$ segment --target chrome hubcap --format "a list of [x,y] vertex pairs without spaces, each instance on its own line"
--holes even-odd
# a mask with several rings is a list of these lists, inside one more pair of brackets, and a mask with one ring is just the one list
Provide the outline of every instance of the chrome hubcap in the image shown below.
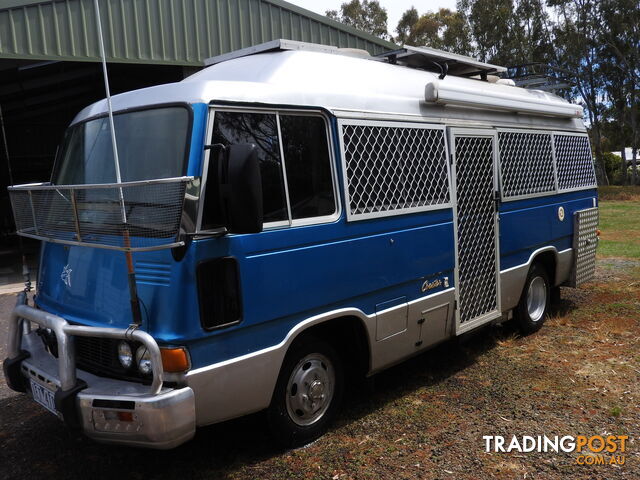
[[530,283],[527,294],[527,308],[529,317],[533,322],[537,322],[542,319],[546,304],[547,292],[546,283],[542,277],[535,277]]
[[314,353],[306,356],[299,362],[293,370],[288,382],[286,396],[286,405],[287,411],[292,421],[301,426],[308,426],[318,421],[326,412],[332,401],[335,383],[335,372],[330,362],[325,356],[318,353]]

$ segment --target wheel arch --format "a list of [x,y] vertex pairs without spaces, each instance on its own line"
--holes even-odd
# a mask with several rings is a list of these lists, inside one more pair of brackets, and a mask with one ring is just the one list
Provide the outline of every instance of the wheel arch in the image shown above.
[[362,312],[354,309],[350,311],[346,311],[336,315],[329,315],[307,324],[302,328],[298,329],[289,339],[285,354],[282,358],[283,363],[286,355],[291,349],[295,342],[306,336],[314,336],[330,344],[336,349],[352,372],[366,374],[371,368],[371,336],[367,324],[368,317]]
[[[291,328],[278,344],[259,350],[190,371],[186,376],[187,385],[193,389],[196,394],[196,419],[199,426],[220,422],[258,411],[268,407],[271,401],[279,374],[282,368],[285,358],[295,341],[303,335],[316,335],[336,341],[331,336],[333,335],[344,340],[357,338],[361,349],[352,349],[360,354],[360,361],[368,373],[371,363],[371,337],[376,334],[370,331],[370,318],[360,310],[355,308],[343,308],[304,319]],[[343,331],[351,335],[339,335]],[[251,378],[251,383],[245,380]]]
[[501,271],[501,308],[504,313],[516,307],[522,293],[526,279],[532,266],[536,263],[542,263],[549,277],[551,286],[555,286],[558,276],[559,254],[555,246],[547,246],[534,250],[530,255],[527,262]]
[[540,264],[546,271],[552,287],[556,284],[557,271],[558,259],[558,252],[554,247],[553,249],[548,249],[540,252],[531,259],[529,263],[529,270],[536,264]]

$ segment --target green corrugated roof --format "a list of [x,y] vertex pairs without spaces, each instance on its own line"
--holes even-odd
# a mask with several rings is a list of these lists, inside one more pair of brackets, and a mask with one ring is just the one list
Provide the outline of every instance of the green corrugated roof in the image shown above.
[[[200,66],[205,58],[279,38],[365,49],[374,54],[397,47],[391,43],[281,0],[100,0],[100,5],[107,58],[109,62],[187,65]],[[46,60],[98,61],[99,57],[93,0],[53,0],[42,2],[19,0],[4,0],[0,9],[0,58]]]

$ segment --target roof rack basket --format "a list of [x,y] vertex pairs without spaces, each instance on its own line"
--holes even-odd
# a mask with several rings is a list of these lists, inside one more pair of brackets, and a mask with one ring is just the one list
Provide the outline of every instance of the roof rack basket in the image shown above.
[[516,86],[529,89],[533,89],[552,92],[572,87],[575,83],[574,78],[575,74],[568,70],[542,63],[528,63],[508,67],[506,77],[514,81]]
[[[56,185],[45,183],[12,186],[8,188],[11,200],[18,235],[56,243],[85,246],[125,251],[144,251],[175,247],[184,244],[179,238],[182,215],[187,185],[192,181],[193,177],[172,178],[120,183],[76,185]],[[126,213],[126,224],[123,220],[122,208]]]

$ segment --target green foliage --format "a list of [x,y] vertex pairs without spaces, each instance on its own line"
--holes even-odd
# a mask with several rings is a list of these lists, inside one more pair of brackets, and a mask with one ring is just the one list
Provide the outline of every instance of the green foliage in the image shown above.
[[387,31],[387,12],[385,8],[381,7],[377,0],[350,0],[352,1],[341,4],[340,11],[330,10],[326,10],[326,16],[332,19],[379,37],[386,40],[390,38]]
[[611,183],[619,183],[620,178],[622,170],[621,166],[622,158],[610,152],[604,152],[602,155],[602,161],[608,177]]
[[396,29],[398,36],[394,39],[399,43],[417,46],[428,46],[460,54],[468,55],[472,53],[471,34],[468,23],[463,14],[443,8],[435,12],[428,12],[420,16],[414,7],[403,14]]

